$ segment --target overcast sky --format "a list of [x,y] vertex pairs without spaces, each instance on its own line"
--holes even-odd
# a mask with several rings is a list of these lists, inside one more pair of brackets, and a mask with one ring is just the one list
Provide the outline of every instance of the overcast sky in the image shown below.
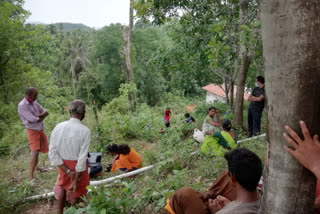
[[100,28],[109,24],[114,23],[128,24],[129,14],[129,0],[25,0],[24,8],[32,13],[27,22],[33,22],[37,21],[42,22],[47,24],[59,22],[82,23],[90,27]]

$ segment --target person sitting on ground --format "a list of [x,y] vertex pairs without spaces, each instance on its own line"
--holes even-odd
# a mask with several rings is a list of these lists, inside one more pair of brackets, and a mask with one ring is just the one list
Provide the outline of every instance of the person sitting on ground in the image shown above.
[[215,107],[211,106],[208,111],[208,114],[204,120],[202,128],[202,132],[205,134],[208,131],[214,131],[216,132],[221,130],[220,125],[221,127],[221,123],[220,114]]
[[186,113],[184,114],[185,120],[182,122],[187,123],[194,123],[195,121],[195,119],[188,113]]
[[240,148],[228,152],[225,156],[228,164],[228,174],[234,193],[229,190],[228,193],[230,198],[234,197],[230,200],[223,195],[214,196],[214,199],[210,198],[209,199],[204,195],[187,187],[183,187],[177,191],[167,200],[167,204],[165,208],[170,214],[191,214],[195,213],[202,214],[235,214],[233,213],[242,214],[253,214],[258,212],[260,200],[259,199],[259,194],[257,191],[257,186],[262,174],[262,163],[258,156],[246,148]]
[[237,135],[236,131],[231,129],[232,127],[230,120],[226,119],[224,119],[221,124],[222,124],[223,131],[206,131],[206,135],[201,147],[201,153],[205,154],[206,155],[211,155],[213,154],[217,156],[221,156],[228,150],[236,148],[238,146],[236,142],[237,140]]
[[108,152],[110,152],[115,157],[112,163],[112,165],[111,172],[115,172],[118,169],[126,173],[137,169],[141,167],[141,164],[142,160],[140,155],[132,148],[125,144],[124,145],[110,144],[107,148]]

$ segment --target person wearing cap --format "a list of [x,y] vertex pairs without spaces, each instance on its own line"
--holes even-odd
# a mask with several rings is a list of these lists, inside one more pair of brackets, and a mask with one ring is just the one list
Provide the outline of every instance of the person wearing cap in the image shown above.
[[57,124],[51,134],[49,152],[49,158],[52,166],[57,166],[58,176],[56,185],[59,189],[56,192],[56,197],[58,200],[58,205],[59,213],[62,214],[66,200],[69,198],[72,206],[79,202],[80,197],[85,196],[87,192],[86,188],[90,182],[88,171],[87,157],[89,149],[91,137],[91,131],[81,122],[85,116],[85,103],[80,100],[75,100],[69,104],[69,111],[71,116],[70,120]]
[[237,134],[235,130],[232,130],[232,126],[230,120],[226,119],[224,119],[221,124],[222,124],[223,131],[216,131],[218,132],[212,131],[206,131],[206,136],[204,141],[202,144],[201,148],[201,152],[206,155],[210,155],[223,156],[224,153],[228,150],[236,148],[238,146],[236,142],[237,140]]

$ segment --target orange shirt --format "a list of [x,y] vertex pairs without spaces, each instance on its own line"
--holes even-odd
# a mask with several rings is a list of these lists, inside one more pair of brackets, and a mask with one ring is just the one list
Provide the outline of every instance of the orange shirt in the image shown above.
[[121,154],[120,155],[118,160],[116,160],[112,167],[111,171],[114,172],[118,169],[121,168],[125,168],[131,170],[133,167],[140,168],[142,160],[140,155],[132,148],[130,148],[130,150],[129,154],[125,155]]

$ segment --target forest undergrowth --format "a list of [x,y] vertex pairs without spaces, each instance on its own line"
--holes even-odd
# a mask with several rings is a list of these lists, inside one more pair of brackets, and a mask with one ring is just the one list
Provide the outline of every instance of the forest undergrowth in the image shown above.
[[[101,108],[96,117],[93,110],[89,106],[84,123],[92,130],[92,140],[90,151],[103,151],[102,163],[104,168],[113,158],[104,150],[109,143],[126,144],[138,151],[143,158],[143,166],[156,165],[153,169],[142,173],[132,178],[126,178],[108,185],[108,187],[101,186],[97,188],[88,187],[91,191],[83,203],[76,207],[70,207],[65,213],[115,213],[164,213],[165,200],[175,191],[181,187],[188,186],[202,193],[226,167],[226,163],[223,157],[206,157],[197,153],[193,155],[190,154],[199,151],[200,145],[193,140],[192,136],[194,128],[200,128],[207,111],[208,105],[201,101],[187,100],[176,95],[168,94],[158,106],[152,108],[144,104],[139,104],[133,112],[130,106],[126,95],[122,95]],[[39,162],[41,167],[48,169],[48,172],[43,173],[35,172],[35,182],[28,182],[27,178],[29,155],[29,148],[23,127],[18,127],[19,132],[12,138],[13,145],[9,147],[6,153],[2,153],[0,160],[1,167],[0,172],[1,179],[0,194],[0,213],[31,213],[27,210],[34,209],[36,204],[52,204],[54,199],[48,199],[40,201],[25,201],[24,199],[29,196],[51,192],[56,181],[57,173],[55,168],[50,165],[47,154],[41,154]],[[240,146],[248,148],[256,153],[263,161],[266,151],[266,143],[265,138],[243,142]],[[46,127],[46,133],[49,137],[55,123],[68,119],[68,115],[66,111],[64,115],[52,115],[53,121],[45,121]],[[183,123],[183,116],[188,105],[196,105],[195,110],[189,113],[196,119],[196,123],[188,124]],[[163,120],[163,110],[169,106],[172,110],[171,124],[170,128],[164,128]],[[214,104],[220,111],[223,117],[232,119],[232,114],[227,114],[228,106],[221,103]],[[120,174],[118,173],[105,173],[93,180],[100,180]],[[246,138],[246,132],[238,129],[239,139]],[[55,213],[51,207],[43,213]],[[160,127],[165,129],[163,134],[158,133]],[[263,118],[263,129],[265,129],[265,122]],[[46,209],[43,205],[40,209]]]

